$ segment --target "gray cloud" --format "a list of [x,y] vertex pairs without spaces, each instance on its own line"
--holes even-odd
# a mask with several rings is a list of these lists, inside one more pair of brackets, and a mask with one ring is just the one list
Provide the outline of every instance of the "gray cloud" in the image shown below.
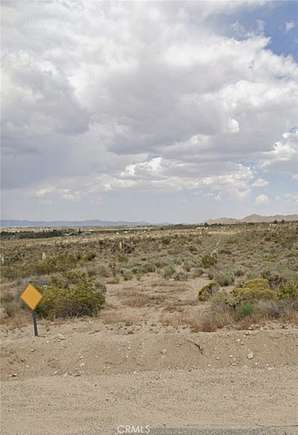
[[3,35],[3,82],[2,113],[3,181],[4,197],[8,215],[15,217],[22,190],[29,204],[42,206],[54,200],[58,207],[52,211],[53,217],[59,217],[59,210],[70,210],[78,216],[83,203],[88,216],[93,214],[92,204],[100,200],[103,212],[114,214],[116,198],[123,217],[124,197],[130,194],[139,199],[142,192],[151,201],[160,194],[172,199],[172,209],[178,199],[172,192],[188,193],[196,198],[211,198],[217,204],[225,200],[238,203],[230,209],[247,210],[258,194],[268,208],[274,195],[269,181],[258,181],[280,174],[295,182],[297,171],[297,149],[293,137],[298,117],[298,66],[292,58],[274,55],[268,48],[269,40],[263,35],[251,34],[239,41],[218,33],[209,18],[216,17],[217,25],[224,14],[238,15],[239,10],[264,5],[266,1],[178,2],[103,2],[79,0],[17,1],[3,2],[5,24]]

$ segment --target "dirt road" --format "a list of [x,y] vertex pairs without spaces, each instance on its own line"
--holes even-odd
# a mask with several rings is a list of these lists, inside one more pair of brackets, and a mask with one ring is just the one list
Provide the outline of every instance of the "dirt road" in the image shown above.
[[[2,383],[1,418],[3,434],[115,434],[125,430],[127,425],[144,431],[147,425],[152,433],[209,433],[233,433],[232,429],[242,429],[242,433],[298,433],[298,330],[293,328],[249,331],[223,331],[212,333],[192,333],[186,329],[177,330],[156,325],[131,326],[105,325],[98,319],[92,320],[71,321],[55,325],[42,322],[40,328],[41,337],[32,338],[31,325],[20,330],[2,332]],[[254,428],[260,432],[248,432]]]

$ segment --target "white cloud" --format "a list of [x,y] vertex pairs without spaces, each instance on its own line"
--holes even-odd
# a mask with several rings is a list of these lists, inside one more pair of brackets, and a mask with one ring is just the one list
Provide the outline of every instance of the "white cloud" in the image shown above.
[[258,187],[256,188],[264,187],[269,185],[269,182],[266,180],[262,178],[259,178],[257,179],[252,183],[252,187]]
[[287,33],[296,27],[296,25],[294,21],[287,21],[285,24],[285,32]]
[[260,205],[267,204],[269,202],[269,198],[268,196],[264,194],[261,194],[257,196],[255,200],[256,205]]
[[294,128],[287,132],[282,135],[282,139],[276,142],[273,146],[272,150],[264,153],[265,157],[261,164],[261,166],[265,168],[270,167],[279,168],[290,173],[294,178],[296,174],[298,166],[298,128]]

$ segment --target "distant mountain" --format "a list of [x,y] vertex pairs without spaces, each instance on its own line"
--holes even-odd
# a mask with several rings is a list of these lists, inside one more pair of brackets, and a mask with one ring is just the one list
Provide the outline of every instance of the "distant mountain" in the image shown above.
[[78,221],[65,221],[61,220],[53,221],[40,221],[18,220],[0,220],[0,226],[3,228],[9,228],[14,227],[18,228],[25,227],[29,227],[56,228],[71,227],[69,228],[80,227],[123,227],[121,226],[131,227],[149,225],[148,223],[144,222],[113,221],[90,220]]
[[206,222],[209,224],[229,224],[250,223],[271,223],[275,221],[279,222],[283,220],[288,222],[297,221],[298,221],[298,214],[285,215],[281,215],[265,216],[255,214],[251,214],[251,215],[245,217],[241,219],[229,218],[224,217],[222,218],[215,219],[211,219]]

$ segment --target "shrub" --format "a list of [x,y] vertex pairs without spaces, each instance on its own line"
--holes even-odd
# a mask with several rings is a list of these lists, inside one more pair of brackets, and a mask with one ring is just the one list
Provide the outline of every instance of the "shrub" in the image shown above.
[[147,263],[143,264],[141,268],[141,272],[146,273],[151,273],[156,271],[156,267],[155,264],[151,263]]
[[118,260],[120,263],[124,263],[127,264],[129,259],[128,258],[128,257],[124,255],[120,255],[118,256]]
[[254,310],[253,305],[251,303],[247,302],[240,305],[239,310],[239,315],[242,319],[244,317],[251,316],[253,314]]
[[214,266],[217,262],[217,255],[215,254],[209,255],[211,254],[206,254],[208,255],[204,255],[201,260],[202,267],[207,268],[211,266]]
[[20,307],[18,302],[14,296],[10,293],[9,292],[5,292],[3,293],[2,293],[0,298],[2,318],[9,317],[14,317],[16,313],[19,309]]
[[50,318],[63,317],[61,318],[88,315],[95,315],[103,305],[105,300],[105,287],[91,278],[86,273],[76,272],[70,272],[64,275],[60,275],[53,277],[43,294],[43,298],[40,305],[37,307],[37,311],[44,317]]
[[298,284],[293,282],[288,282],[281,287],[278,292],[278,298],[281,299],[290,299],[298,297]]
[[262,273],[262,277],[265,279],[267,279],[271,288],[278,288],[282,285],[286,283],[286,279],[283,277],[278,273],[273,273],[270,271],[265,271]]
[[245,273],[246,272],[242,269],[240,268],[235,271],[235,275],[236,277],[240,277],[244,275]]
[[187,260],[183,262],[183,268],[186,272],[190,272],[193,265],[194,264],[190,261]]
[[168,266],[164,268],[163,273],[163,278],[168,279],[172,278],[175,273],[175,267],[171,265],[168,265]]
[[219,290],[219,291],[212,295],[211,299],[210,300],[212,309],[216,311],[222,311],[228,308],[235,307],[236,303],[234,296],[231,293],[227,293],[227,292],[223,290]]
[[110,273],[108,269],[105,265],[101,265],[97,266],[97,267],[96,271],[99,276],[105,277],[109,277],[110,275]]
[[231,272],[219,272],[215,277],[216,281],[218,282],[220,286],[228,286],[233,284],[235,280],[234,274]]
[[277,296],[275,292],[271,289],[270,289],[268,280],[261,278],[250,280],[243,283],[241,287],[235,288],[233,291],[233,295],[236,299],[238,303],[245,302],[251,302],[262,299],[270,299],[274,300]]
[[198,293],[198,299],[201,301],[206,301],[213,295],[217,292],[219,291],[220,287],[218,283],[216,282],[211,282],[200,289]]
[[255,310],[259,315],[264,316],[271,318],[279,318],[283,312],[284,311],[284,307],[282,306],[280,302],[276,301],[266,300],[259,300],[255,305]]

